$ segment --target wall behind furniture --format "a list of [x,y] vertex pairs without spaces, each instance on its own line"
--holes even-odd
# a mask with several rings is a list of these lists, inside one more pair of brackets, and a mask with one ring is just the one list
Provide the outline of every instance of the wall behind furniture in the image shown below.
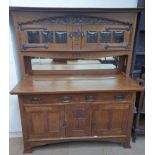
[[[8,4],[12,7],[65,7],[70,8],[68,7],[77,8],[124,8],[133,8],[137,7],[137,0],[90,0],[43,0],[31,1],[33,0],[10,0]],[[21,77],[20,76],[19,66],[18,61],[15,38],[15,35],[11,18],[10,19],[10,40],[9,44],[10,50],[10,60],[9,58],[10,73],[9,77],[10,83],[10,90],[17,84]],[[15,136],[21,136],[21,127],[19,109],[18,100],[17,96],[11,96],[10,94],[9,113],[9,127],[10,137]]]
[[37,3],[36,1],[28,0],[10,0],[10,6],[30,7],[77,7],[83,7],[87,8],[89,7],[94,8],[92,7],[99,8],[117,8],[115,7],[122,8],[128,8],[137,7],[137,0],[37,0]]
[[[18,59],[16,46],[16,42],[15,33],[13,28],[12,21],[11,17],[10,16],[9,23],[9,41],[9,84],[10,90],[15,86],[20,79],[21,78],[20,73]],[[19,109],[18,100],[17,96],[14,96],[10,95],[9,98],[9,132],[21,132],[21,126],[19,114]]]

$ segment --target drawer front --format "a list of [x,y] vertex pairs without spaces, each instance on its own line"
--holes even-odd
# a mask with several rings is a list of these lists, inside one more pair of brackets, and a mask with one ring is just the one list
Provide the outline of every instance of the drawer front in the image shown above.
[[24,102],[26,104],[61,104],[66,104],[83,103],[91,103],[106,102],[110,101],[111,103],[114,102],[130,102],[132,98],[132,93],[118,92],[108,93],[104,93],[104,92],[102,93],[88,93],[70,94],[58,94],[40,95],[27,95],[23,96]]
[[75,103],[79,102],[79,98],[78,94],[52,94],[52,95],[50,94],[48,95],[26,95],[23,97],[25,105],[26,104],[50,104],[59,103],[61,104],[66,103],[64,104],[71,103]]
[[108,92],[110,93],[106,93],[102,92],[104,93],[92,93],[82,94],[80,97],[80,102],[95,102],[93,103],[98,102],[104,102],[108,101],[115,102],[120,102],[127,101],[129,102],[132,98],[132,93],[116,92],[112,93]]

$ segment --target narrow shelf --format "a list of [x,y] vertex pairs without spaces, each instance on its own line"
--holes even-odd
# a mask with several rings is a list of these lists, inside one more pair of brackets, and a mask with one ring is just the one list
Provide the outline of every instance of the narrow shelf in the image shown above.
[[114,51],[116,52],[112,51],[73,51],[75,52],[71,51],[66,51],[68,52],[62,51],[57,52],[53,51],[37,51],[39,52],[34,51],[30,51],[28,52],[22,52],[20,53],[24,56],[37,57],[43,57],[60,58],[81,58],[85,59],[90,58],[88,59],[93,58],[103,57],[118,56],[122,56],[127,55],[127,56],[131,54],[131,51]]

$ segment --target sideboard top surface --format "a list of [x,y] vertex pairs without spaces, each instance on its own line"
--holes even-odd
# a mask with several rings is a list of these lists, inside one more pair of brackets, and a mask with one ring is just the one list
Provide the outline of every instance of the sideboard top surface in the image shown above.
[[47,94],[64,93],[68,93],[68,92],[72,93],[85,92],[89,92],[93,91],[94,92],[98,92],[103,91],[101,92],[118,91],[142,91],[144,88],[138,85],[135,81],[130,78],[127,78],[123,75],[119,74],[114,74],[116,75],[100,75],[94,76],[96,75],[76,76],[66,76],[68,75],[62,76],[29,76],[27,77],[23,80],[19,82],[16,86],[11,92],[11,94]]

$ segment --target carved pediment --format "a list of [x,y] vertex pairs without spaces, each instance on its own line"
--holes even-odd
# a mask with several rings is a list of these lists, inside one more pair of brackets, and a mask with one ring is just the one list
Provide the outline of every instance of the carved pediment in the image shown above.
[[130,26],[131,24],[129,23],[120,21],[107,18],[98,17],[82,15],[67,15],[63,16],[60,16],[44,18],[35,20],[29,21],[25,23],[21,23],[22,25],[25,24],[23,25],[32,24],[42,24],[40,25],[44,24],[46,25],[55,24],[95,24],[112,25],[119,25]]

